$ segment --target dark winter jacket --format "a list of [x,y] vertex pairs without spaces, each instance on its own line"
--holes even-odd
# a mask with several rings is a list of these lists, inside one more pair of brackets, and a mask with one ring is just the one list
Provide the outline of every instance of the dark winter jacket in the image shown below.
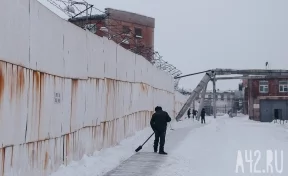
[[156,111],[152,116],[150,123],[151,127],[153,130],[153,131],[157,130],[156,131],[162,132],[166,131],[167,126],[167,122],[170,122],[171,120],[170,116],[169,115],[166,111],[160,110],[158,111]]
[[193,109],[193,115],[196,115],[197,113],[197,111]]
[[202,109],[201,113],[201,117],[205,117],[205,109]]
[[188,116],[189,115],[191,114],[191,110],[190,108],[187,112]]

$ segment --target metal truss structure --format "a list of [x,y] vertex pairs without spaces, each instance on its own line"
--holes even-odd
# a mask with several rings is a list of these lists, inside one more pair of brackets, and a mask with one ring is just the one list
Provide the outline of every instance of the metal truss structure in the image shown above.
[[[175,77],[175,79],[178,79],[203,73],[205,73],[205,74],[202,79],[197,86],[191,93],[187,101],[176,116],[176,120],[179,121],[191,105],[194,100],[200,95],[201,95],[200,106],[199,104],[198,112],[201,112],[201,111],[204,106],[205,97],[207,85],[211,80],[213,83],[213,109],[216,109],[216,80],[221,80],[221,77],[216,77],[216,75],[218,76],[229,75],[242,75],[244,76],[228,77],[222,77],[222,80],[231,79],[250,79],[248,78],[257,79],[261,79],[278,78],[276,77],[284,78],[288,78],[288,70],[283,70],[251,69],[244,69],[240,70],[232,69],[221,69],[217,68],[217,69],[208,70],[201,72]],[[214,117],[215,119],[216,117],[216,111],[213,111]],[[198,113],[196,119],[200,120],[199,119],[199,113]]]
[[94,6],[91,4],[90,4],[84,0],[79,0],[75,1],[71,0],[46,0],[50,3],[66,14],[69,18],[73,18],[78,17],[88,16],[92,14],[93,8]]
[[[181,71],[176,68],[176,67],[171,64],[170,65],[167,61],[163,60],[161,54],[160,56],[158,52],[155,52],[153,56],[153,57],[152,61],[151,61],[153,65],[157,67],[157,68],[166,72],[173,76],[174,78],[179,76],[183,73]],[[174,79],[174,89],[177,90],[179,89],[178,85],[180,80],[178,79]]]

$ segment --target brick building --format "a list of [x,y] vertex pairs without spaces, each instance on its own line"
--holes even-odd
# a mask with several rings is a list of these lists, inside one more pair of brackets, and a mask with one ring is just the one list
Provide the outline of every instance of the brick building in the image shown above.
[[279,78],[277,79],[268,79],[264,80],[254,79],[250,79],[246,82],[245,89],[245,98],[249,104],[247,109],[250,119],[263,122],[271,122],[276,117],[284,119],[288,119],[288,79]]
[[130,12],[123,11],[110,8],[105,8],[105,14],[97,15],[92,15],[88,17],[81,17],[77,18],[69,19],[69,21],[81,27],[90,27],[92,32],[100,36],[105,36],[109,38],[119,44],[125,48],[130,50],[145,57],[147,60],[151,61],[151,56],[153,56],[154,50],[154,37],[155,19],[150,17],[145,16]]

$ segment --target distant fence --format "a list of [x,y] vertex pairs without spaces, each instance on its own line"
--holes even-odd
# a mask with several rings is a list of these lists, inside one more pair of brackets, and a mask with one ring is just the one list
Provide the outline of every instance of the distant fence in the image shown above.
[[187,100],[185,96],[175,93],[173,79],[170,75],[155,68],[141,56],[131,53],[113,42],[85,31],[61,19],[43,6],[36,0],[9,0],[0,2],[1,25],[0,32],[0,138],[1,145],[0,154],[1,161],[0,166],[0,176],[8,175],[35,176],[45,176],[57,170],[61,164],[67,165],[73,160],[80,160],[84,154],[90,154],[94,151],[115,145],[125,138],[149,125],[149,121],[155,106],[160,105],[173,117]]

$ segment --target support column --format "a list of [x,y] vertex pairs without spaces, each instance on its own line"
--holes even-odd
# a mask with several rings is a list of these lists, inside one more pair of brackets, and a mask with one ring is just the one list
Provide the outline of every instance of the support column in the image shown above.
[[216,95],[217,97],[216,92],[216,81],[214,76],[213,81],[213,114],[215,119],[216,117],[216,102],[217,98]]
[[199,106],[198,111],[196,118],[198,121],[199,121],[201,113],[202,108],[203,110],[204,104],[205,96],[207,88],[208,83],[207,83],[201,93],[201,98]]
[[[204,89],[205,85],[207,88],[207,85],[211,79],[211,77],[214,72],[212,70],[211,72],[207,72],[202,79],[195,89],[194,89],[186,102],[179,112],[176,117],[176,119],[178,122],[187,111],[192,104],[196,97],[197,96],[198,96],[202,89]],[[206,94],[206,90],[205,88],[205,92]]]

